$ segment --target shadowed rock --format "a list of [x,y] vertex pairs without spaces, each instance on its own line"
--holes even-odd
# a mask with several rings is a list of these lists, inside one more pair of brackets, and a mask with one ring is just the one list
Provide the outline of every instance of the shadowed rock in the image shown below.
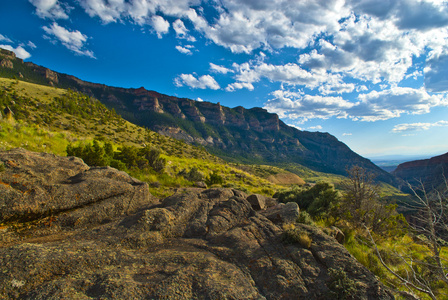
[[[2,217],[6,225],[1,228],[0,259],[0,294],[5,299],[244,299],[328,299],[331,295],[327,285],[330,280],[328,268],[341,268],[356,282],[359,299],[392,299],[390,295],[371,273],[359,263],[334,239],[315,227],[296,224],[296,228],[311,238],[311,246],[306,249],[298,244],[282,244],[282,228],[252,209],[245,193],[233,189],[184,190],[159,202],[148,194],[146,185],[112,168],[89,168],[80,159],[33,153],[21,150],[0,153],[0,157],[7,169],[1,173],[3,195],[12,195],[1,207]],[[34,196],[23,196],[25,189],[40,191]],[[88,221],[68,222],[70,218],[79,220],[83,216],[88,216]],[[48,223],[50,211],[57,219]],[[79,198],[72,199],[76,193],[80,194]],[[20,223],[25,219],[33,222]]]

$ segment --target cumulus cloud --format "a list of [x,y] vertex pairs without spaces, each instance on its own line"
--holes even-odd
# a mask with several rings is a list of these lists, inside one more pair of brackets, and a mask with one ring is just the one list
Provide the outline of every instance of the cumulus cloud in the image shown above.
[[396,87],[382,91],[373,91],[366,94],[362,94],[358,96],[358,101],[354,103],[340,97],[336,97],[316,95],[306,95],[302,92],[296,92],[282,89],[272,93],[273,99],[266,102],[264,106],[268,111],[279,114],[279,116],[292,119],[300,119],[304,121],[317,118],[326,119],[333,117],[340,118],[349,118],[358,121],[374,121],[385,120],[399,117],[404,114],[422,114],[430,112],[431,109],[438,106],[448,106],[448,100],[441,95],[430,95],[423,89],[415,89],[409,88]]
[[172,25],[177,37],[181,39],[185,39],[190,42],[195,42],[196,40],[194,37],[188,34],[189,30],[186,27],[182,20],[178,19],[172,24]]
[[433,123],[408,123],[396,125],[394,127],[391,132],[398,133],[408,132],[419,131],[423,131],[428,130],[433,127],[437,127],[448,126],[448,121],[442,121],[444,120]]
[[347,117],[346,111],[355,105],[341,97],[335,97],[315,95],[307,95],[300,92],[297,92],[285,90],[277,90],[272,93],[273,98],[264,104],[264,108],[273,113],[277,113],[281,117],[292,119],[297,119],[303,122],[308,120],[317,118],[322,119],[327,119],[333,117],[343,118]]
[[79,55],[89,56],[87,57],[95,58],[95,57],[92,51],[85,49],[86,44],[88,39],[88,37],[77,30],[71,31],[61,26],[60,27],[55,21],[50,27],[44,26],[43,28],[47,35],[49,36],[45,36],[51,40],[55,41],[55,39],[60,42],[68,49],[74,52]]
[[447,99],[440,95],[429,95],[423,88],[417,89],[399,87],[395,87],[381,92],[373,91],[367,94],[362,94],[358,96],[359,102],[348,111],[348,113],[354,120],[370,121],[387,120],[387,119],[399,117],[403,114],[420,114],[429,113],[431,108],[439,106],[447,106],[448,102]]
[[40,18],[57,19],[68,19],[69,17],[67,13],[71,9],[68,5],[63,5],[57,0],[29,0],[30,3],[36,7],[36,13]]
[[247,89],[251,91],[255,90],[254,89],[254,87],[251,83],[243,82],[236,82],[228,85],[225,90],[229,92],[233,92],[234,91],[243,89]]
[[161,36],[167,33],[168,33],[170,25],[171,24],[162,17],[157,15],[151,18],[151,24],[153,28],[156,32],[159,39],[163,37]]
[[0,45],[0,49],[1,48],[14,52],[17,57],[22,59],[26,59],[30,57],[32,55],[21,46],[19,46],[15,48],[10,45]]
[[191,74],[180,74],[175,80],[175,85],[179,87],[183,86],[187,86],[196,89],[196,88],[201,89],[211,89],[215,90],[220,89],[219,85],[213,77],[209,75],[204,75],[197,78],[196,77],[195,75]]
[[210,64],[210,69],[213,73],[214,72],[222,74],[233,73],[234,71],[228,68],[218,65],[211,63]]
[[179,52],[184,54],[191,55],[192,53],[192,52],[189,48],[180,46],[179,45],[175,47]]
[[[326,82],[331,82],[335,85],[332,87],[328,86],[328,89],[335,88],[337,83],[343,86],[339,75],[329,74],[325,70],[307,71],[297,64],[293,63],[289,63],[282,65],[275,65],[266,63],[262,61],[252,61],[249,63],[244,63],[240,65],[234,63],[233,67],[236,73],[235,78],[237,82],[230,85],[236,88],[246,88],[253,89],[253,83],[259,82],[263,78],[267,79],[272,82],[278,82],[291,85],[300,85],[312,89],[316,88]],[[347,85],[345,88],[346,90],[350,89],[351,85]],[[327,93],[331,93],[329,89]]]
[[314,126],[307,128],[310,130],[322,130],[323,127],[320,125],[316,125],[318,126]]
[[152,17],[159,13],[166,16],[175,17],[184,17],[191,7],[200,4],[200,0],[138,0],[132,1],[116,0],[112,1],[108,0],[79,0],[80,4],[91,17],[99,17],[104,23],[108,23],[122,21],[129,19],[140,25],[151,24]]

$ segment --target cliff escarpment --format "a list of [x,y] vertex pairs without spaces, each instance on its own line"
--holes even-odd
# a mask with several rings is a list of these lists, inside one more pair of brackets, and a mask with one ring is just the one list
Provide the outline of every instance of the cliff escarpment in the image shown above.
[[448,178],[448,153],[438,156],[433,157],[429,159],[412,161],[400,164],[392,173],[393,174],[405,182],[415,186],[420,186],[420,182],[429,190],[436,188],[445,183],[445,178]]

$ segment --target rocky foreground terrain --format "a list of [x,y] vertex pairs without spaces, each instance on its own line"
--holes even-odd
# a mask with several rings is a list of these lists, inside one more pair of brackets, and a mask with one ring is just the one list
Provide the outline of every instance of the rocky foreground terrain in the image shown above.
[[389,299],[393,298],[369,271],[357,262],[334,238],[315,227],[296,224],[297,229],[308,234],[312,241],[309,247],[297,243],[289,244],[282,242],[282,223],[292,221],[298,208],[291,204],[278,205],[272,200],[251,196],[233,189],[181,190],[162,201],[149,194],[148,185],[112,168],[91,168],[77,158],[30,152],[20,148],[0,153],[4,167],[0,175],[0,299],[291,299],[327,299],[333,297],[330,282],[335,282],[327,270],[342,268],[351,280],[356,281],[357,299]]

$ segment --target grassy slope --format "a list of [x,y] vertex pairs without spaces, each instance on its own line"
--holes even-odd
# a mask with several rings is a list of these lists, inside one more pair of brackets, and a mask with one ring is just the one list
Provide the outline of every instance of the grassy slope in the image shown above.
[[[170,194],[172,189],[185,186],[191,186],[192,183],[175,176],[179,171],[196,167],[206,176],[216,170],[224,179],[224,186],[237,188],[245,191],[271,195],[281,187],[270,182],[266,178],[247,169],[243,170],[234,165],[228,164],[222,160],[210,154],[203,148],[196,147],[161,135],[126,121],[117,115],[105,120],[100,113],[94,113],[87,118],[80,118],[79,116],[67,113],[60,109],[50,107],[56,97],[62,97],[66,94],[66,90],[9,79],[0,78],[0,90],[6,90],[10,97],[6,104],[14,110],[14,108],[26,111],[27,117],[22,112],[19,118],[11,123],[4,119],[1,123],[0,134],[0,149],[4,150],[16,147],[22,147],[30,150],[50,152],[60,155],[66,155],[65,148],[70,143],[77,144],[91,141],[95,138],[110,140],[116,147],[123,144],[137,146],[147,145],[158,148],[162,151],[162,156],[167,159],[168,163],[164,174],[144,174],[135,170],[132,175],[143,180],[151,182],[157,181],[161,185],[155,185],[151,187],[153,193],[162,197]],[[274,173],[285,173],[286,171],[278,169]]]

